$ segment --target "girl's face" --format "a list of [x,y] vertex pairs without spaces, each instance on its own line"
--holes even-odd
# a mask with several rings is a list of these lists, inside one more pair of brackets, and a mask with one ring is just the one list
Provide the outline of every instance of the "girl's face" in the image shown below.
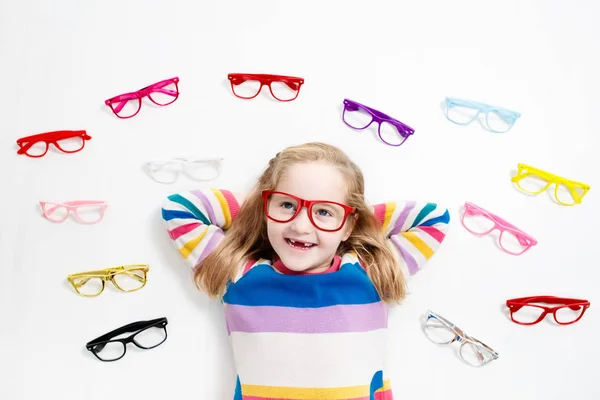
[[[317,273],[327,270],[330,266],[340,242],[345,241],[350,235],[354,222],[353,218],[349,217],[342,228],[335,232],[325,232],[315,227],[309,219],[307,208],[303,208],[293,220],[285,223],[276,222],[267,218],[267,230],[270,244],[285,266],[292,271]],[[293,195],[306,200],[324,200],[346,204],[346,189],[343,176],[337,168],[329,164],[313,163],[297,163],[289,167],[281,177],[275,190]],[[318,210],[314,206],[313,215],[315,220],[329,217],[328,211],[322,209]],[[290,203],[271,205],[277,207],[283,207],[284,211],[293,207]]]

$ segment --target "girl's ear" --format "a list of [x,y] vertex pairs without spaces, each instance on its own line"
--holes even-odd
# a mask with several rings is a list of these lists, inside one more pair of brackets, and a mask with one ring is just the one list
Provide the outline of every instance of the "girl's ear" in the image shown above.
[[352,232],[356,224],[358,218],[358,214],[354,214],[350,216],[346,222],[345,231],[342,241],[346,241],[348,239]]

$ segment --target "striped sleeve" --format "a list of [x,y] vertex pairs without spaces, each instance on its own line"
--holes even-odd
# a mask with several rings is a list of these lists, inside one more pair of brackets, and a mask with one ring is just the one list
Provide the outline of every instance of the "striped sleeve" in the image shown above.
[[244,197],[240,194],[235,194],[227,190],[217,189],[202,189],[173,194],[165,199],[162,206],[162,217],[166,225],[167,231],[169,236],[187,265],[193,268],[209,254],[217,245],[224,235],[224,230],[228,229],[238,212]]
[[415,275],[438,249],[445,237],[450,219],[448,209],[433,203],[425,203],[409,201],[405,202],[388,202],[373,206],[374,212],[381,224],[386,236],[389,247],[396,256],[402,269],[406,272],[405,276]]

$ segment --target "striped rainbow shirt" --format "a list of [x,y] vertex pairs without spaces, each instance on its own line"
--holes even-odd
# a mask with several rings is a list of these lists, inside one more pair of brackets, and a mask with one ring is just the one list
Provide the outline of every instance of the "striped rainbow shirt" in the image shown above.
[[[237,377],[235,400],[392,400],[392,392],[386,364],[387,304],[381,300],[355,255],[350,253],[334,258],[334,272],[320,274],[290,275],[280,272],[285,268],[263,258],[242,266],[223,298],[228,333],[232,344]],[[188,266],[194,267],[214,249],[237,215],[242,197],[226,190],[206,189],[173,194],[164,201],[162,213],[170,237]],[[390,246],[407,278],[417,272],[435,252],[444,239],[449,221],[448,210],[431,203],[389,202],[373,206],[373,210],[386,234]]]

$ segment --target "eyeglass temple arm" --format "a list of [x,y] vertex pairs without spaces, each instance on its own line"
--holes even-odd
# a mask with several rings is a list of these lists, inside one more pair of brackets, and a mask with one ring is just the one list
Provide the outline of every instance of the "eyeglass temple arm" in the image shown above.
[[440,315],[434,312],[430,311],[429,310],[428,314],[440,320],[446,324],[451,328],[460,330],[462,334],[462,330],[452,323]]
[[490,105],[488,105],[484,103],[461,99],[456,98],[446,97],[446,102],[448,105],[459,106],[466,106],[478,109],[483,108],[494,108]]
[[[123,271],[116,271],[112,273],[107,274],[111,277],[118,274],[127,274],[128,276],[137,280],[140,282],[144,282],[145,278],[133,273],[129,273],[132,271],[125,270]],[[99,276],[91,276],[83,279],[79,282],[78,283],[74,283],[77,288],[81,287],[85,285],[91,279],[95,278],[99,278]],[[106,274],[105,276],[102,278],[106,278]]]
[[78,201],[70,201],[59,204],[57,204],[52,207],[45,210],[46,215],[50,215],[59,208],[65,206],[85,206],[83,205],[96,206],[105,207],[107,206],[106,202],[102,201],[95,201],[82,200]]
[[479,109],[489,109],[499,114],[509,117],[513,117],[517,118],[521,116],[521,114],[515,111],[506,109],[506,108],[495,106],[490,105],[485,103],[468,100],[459,99],[446,97],[446,102],[451,105],[462,106],[467,106]]
[[587,300],[572,299],[553,296],[530,296],[532,297],[527,297],[511,299],[507,300],[506,304],[511,310],[516,311],[520,310],[521,308],[529,303],[535,303],[537,302],[551,304],[562,304],[568,306],[573,310],[579,310],[583,304],[572,304],[575,303],[587,303]]
[[163,87],[167,86],[172,83],[176,83],[177,81],[173,79],[171,80],[167,80],[160,82],[154,84],[146,87],[145,88],[140,90],[140,92],[144,92],[144,94],[146,94],[150,92],[159,92],[174,96],[178,94],[178,92],[172,90],[166,89]]
[[372,108],[349,99],[345,99],[344,106],[349,111],[357,111],[361,106],[376,116],[380,118],[389,120],[400,125],[404,129],[412,133],[414,132],[414,129],[398,120],[393,118],[386,114],[380,111],[376,110]]
[[139,321],[128,324],[116,329],[101,336],[87,343],[86,347],[90,348],[98,343],[98,351],[101,351],[105,344],[100,343],[111,339],[124,333],[139,331],[139,330],[161,324],[165,326],[168,322],[167,317],[164,317],[146,321]]
[[29,142],[22,143],[24,142],[17,142],[17,143],[20,147],[17,152],[19,154],[23,154],[27,152],[33,145],[34,144],[38,142],[36,141],[29,141]]

